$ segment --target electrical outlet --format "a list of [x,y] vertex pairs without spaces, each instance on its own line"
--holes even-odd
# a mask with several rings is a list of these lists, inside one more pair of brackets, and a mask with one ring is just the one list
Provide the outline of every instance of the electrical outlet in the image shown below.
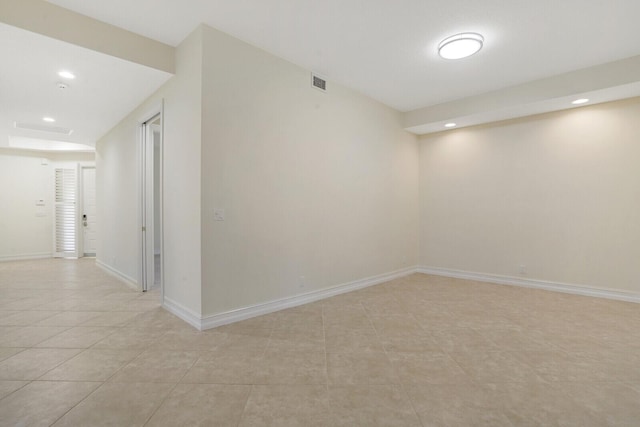
[[525,264],[520,264],[519,266],[519,270],[518,270],[520,275],[526,275],[527,273],[527,269]]
[[305,288],[306,284],[305,276],[300,276],[299,279],[299,288]]

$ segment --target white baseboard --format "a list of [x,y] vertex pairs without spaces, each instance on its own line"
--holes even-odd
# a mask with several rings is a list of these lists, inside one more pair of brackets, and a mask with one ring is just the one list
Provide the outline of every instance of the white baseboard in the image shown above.
[[24,254],[16,255],[4,256],[0,256],[0,262],[11,261],[30,260],[37,259],[41,259],[52,258],[53,254],[50,252],[43,252],[41,253]]
[[108,273],[115,277],[119,279],[126,285],[130,288],[135,291],[141,291],[136,280],[108,265],[100,260],[96,259],[96,265]]
[[194,327],[199,330],[202,330],[202,320],[201,316],[197,313],[185,307],[179,303],[164,295],[163,307],[168,311],[180,318]]
[[572,294],[631,302],[640,303],[640,294],[636,293],[607,289],[595,288],[583,285],[569,284],[533,279],[527,279],[518,277],[497,275],[442,268],[424,266],[417,269],[417,272],[427,274],[456,278],[514,286],[540,289]]
[[329,288],[258,304],[237,309],[222,313],[205,316],[201,316],[165,296],[163,306],[169,311],[179,317],[199,330],[205,330],[285,309],[309,303],[382,283],[412,274],[417,271],[416,266],[354,281]]

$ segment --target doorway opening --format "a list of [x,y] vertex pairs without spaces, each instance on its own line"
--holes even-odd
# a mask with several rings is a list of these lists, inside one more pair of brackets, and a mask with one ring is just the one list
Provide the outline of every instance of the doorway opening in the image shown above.
[[162,298],[164,265],[163,253],[162,198],[163,164],[162,157],[163,133],[161,109],[141,123],[140,164],[140,210],[141,214],[140,257],[141,262],[140,273],[140,284],[143,292],[159,290]]

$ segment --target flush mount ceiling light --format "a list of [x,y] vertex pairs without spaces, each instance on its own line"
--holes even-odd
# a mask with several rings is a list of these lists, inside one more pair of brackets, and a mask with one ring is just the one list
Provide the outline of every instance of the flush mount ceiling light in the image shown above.
[[484,37],[477,33],[461,33],[449,37],[440,42],[438,46],[438,52],[441,57],[445,59],[461,59],[472,55],[478,52],[483,47]]
[[584,104],[590,101],[588,100],[590,99],[582,98],[573,101],[572,104],[577,105]]
[[75,79],[76,76],[72,73],[68,71],[64,70],[58,72],[58,75],[63,78],[73,80],[71,79]]
[[43,121],[50,123],[56,122],[55,121],[55,119],[50,117],[43,117]]
[[443,126],[446,128],[452,128],[457,126],[457,124],[452,122],[451,123],[447,123]]

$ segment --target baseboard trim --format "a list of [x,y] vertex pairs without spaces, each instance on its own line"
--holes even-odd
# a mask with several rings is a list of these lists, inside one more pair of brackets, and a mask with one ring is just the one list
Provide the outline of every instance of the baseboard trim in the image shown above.
[[299,295],[266,302],[222,313],[203,317],[201,321],[201,330],[209,329],[231,323],[293,307],[310,303],[345,293],[350,292],[372,286],[409,275],[416,272],[416,267],[411,267],[370,277],[350,282],[321,290],[314,291]]
[[197,313],[187,308],[181,304],[173,300],[165,295],[164,300],[162,305],[165,309],[178,317],[197,329],[202,331],[202,320],[201,316]]
[[41,259],[52,258],[53,254],[50,252],[41,252],[43,253],[22,254],[18,255],[4,256],[0,256],[0,262],[16,261]]
[[141,291],[136,280],[121,272],[112,267],[105,263],[97,259],[96,258],[95,262],[97,266],[113,276],[121,280],[126,286],[135,291]]
[[434,267],[422,266],[417,269],[417,272],[427,274],[485,282],[499,284],[530,288],[594,297],[638,303],[640,303],[640,294],[636,293],[613,290],[609,289],[595,288],[587,286],[533,279],[526,279],[518,277],[497,275]]
[[208,316],[201,316],[169,298],[165,294],[163,307],[199,330],[205,330],[285,309],[294,307],[328,298],[341,294],[361,289],[413,274],[417,271],[417,267],[411,267],[358,280],[332,287],[303,294],[262,303]]

